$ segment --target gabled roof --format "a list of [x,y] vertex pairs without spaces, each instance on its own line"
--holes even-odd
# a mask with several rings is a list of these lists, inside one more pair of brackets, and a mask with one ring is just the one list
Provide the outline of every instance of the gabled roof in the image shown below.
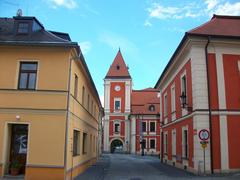
[[203,24],[185,33],[185,34],[177,48],[169,61],[167,65],[160,76],[160,77],[155,85],[155,88],[158,88],[159,84],[174,61],[176,56],[180,52],[184,45],[190,37],[202,37],[206,38],[206,40],[209,38],[222,38],[227,39],[225,38],[234,39],[232,38],[239,39],[240,37],[240,16],[229,16],[213,15],[212,19],[206,23]]
[[[146,88],[148,89],[138,90],[133,90],[131,94],[131,114],[142,114],[155,115],[159,114],[160,106],[160,101],[158,97],[158,90],[153,88]],[[151,106],[152,104],[155,108],[155,110],[154,111],[150,111],[149,107]]]
[[120,50],[120,48],[111,66],[110,67],[106,76],[105,79],[110,78],[117,78],[115,79],[124,78],[129,78],[127,79],[131,78],[130,73],[129,75],[128,67],[126,65]]
[[189,34],[200,35],[227,36],[240,36],[240,16],[229,16],[213,15],[212,19],[206,23],[191,30],[187,32]]
[[[23,45],[39,45],[43,46],[44,45],[57,46],[76,47],[79,45],[76,43],[71,41],[71,40],[68,34],[66,33],[55,32],[46,30],[42,24],[36,19],[38,18],[27,16],[18,16],[20,17],[6,18],[0,18],[0,44]],[[24,34],[17,33],[18,23],[23,23],[21,22],[28,23],[29,25],[29,32]]]

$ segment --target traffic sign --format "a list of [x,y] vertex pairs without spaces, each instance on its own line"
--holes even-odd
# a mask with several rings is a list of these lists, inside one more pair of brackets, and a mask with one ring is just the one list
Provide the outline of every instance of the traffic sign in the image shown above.
[[204,129],[200,130],[198,135],[200,139],[200,140],[204,141],[208,140],[210,135],[208,130]]

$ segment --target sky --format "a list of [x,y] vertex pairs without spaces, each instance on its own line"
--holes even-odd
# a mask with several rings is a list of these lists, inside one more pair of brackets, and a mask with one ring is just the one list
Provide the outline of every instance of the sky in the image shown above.
[[69,33],[72,41],[79,43],[89,69],[98,91],[101,99],[103,99],[104,89],[103,80],[120,47],[123,56],[133,80],[133,89],[142,89],[150,87],[154,87],[163,70],[186,32],[210,20],[213,14],[224,15],[240,15],[240,0],[0,0],[0,17],[11,17],[15,16],[18,9],[22,9],[24,16],[34,16],[44,25],[45,29],[49,30]]

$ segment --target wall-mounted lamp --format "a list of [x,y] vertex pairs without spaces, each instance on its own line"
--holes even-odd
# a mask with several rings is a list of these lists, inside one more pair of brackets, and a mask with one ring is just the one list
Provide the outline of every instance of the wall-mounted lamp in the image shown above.
[[183,109],[187,109],[188,111],[192,111],[192,107],[188,106],[187,101],[187,97],[185,93],[186,92],[182,92],[181,96],[180,97],[181,106]]
[[19,116],[21,115],[16,115],[16,120],[19,121],[21,117]]

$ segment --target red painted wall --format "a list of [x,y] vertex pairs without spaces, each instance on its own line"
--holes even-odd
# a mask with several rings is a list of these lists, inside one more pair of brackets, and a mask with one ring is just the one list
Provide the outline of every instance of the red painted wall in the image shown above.
[[124,119],[125,121],[125,116],[110,116],[109,131],[109,136],[113,136],[114,132],[114,120],[121,120],[120,135],[121,136],[125,136],[125,123]]
[[229,153],[229,167],[235,169],[239,169],[240,167],[240,153],[239,155],[240,149],[240,141],[239,137],[240,133],[240,116],[238,115],[239,116],[235,115],[237,116],[229,116],[227,117],[228,125],[228,135]]
[[[188,141],[189,149],[188,147],[189,155],[189,166],[193,168],[194,167],[194,163],[192,162],[193,156],[193,150],[194,146],[193,141],[194,136],[193,129],[193,122],[192,118],[188,118],[188,119],[182,121],[178,123],[171,125],[167,127],[163,128],[163,132],[168,132],[168,151],[167,149],[168,155],[168,160],[172,160],[172,139],[171,137],[173,128],[174,129],[176,129],[176,155],[180,157],[182,157],[182,127],[187,125],[188,127]],[[176,161],[180,163],[183,161]]]
[[227,109],[240,109],[240,73],[238,67],[238,62],[240,59],[240,55],[228,55],[224,54],[223,57],[224,72],[225,84],[226,103]]
[[191,60],[189,60],[183,67],[175,77],[173,80],[162,93],[161,95],[162,97],[162,117],[164,120],[164,99],[164,95],[167,91],[167,95],[168,101],[167,100],[168,109],[168,113],[167,118],[168,116],[168,122],[171,122],[171,111],[172,113],[171,106],[171,87],[175,82],[175,95],[176,113],[176,117],[177,119],[181,117],[182,117],[182,110],[180,101],[181,89],[181,76],[184,72],[186,69],[187,85],[187,102],[190,107],[192,107],[192,85],[191,66]]

